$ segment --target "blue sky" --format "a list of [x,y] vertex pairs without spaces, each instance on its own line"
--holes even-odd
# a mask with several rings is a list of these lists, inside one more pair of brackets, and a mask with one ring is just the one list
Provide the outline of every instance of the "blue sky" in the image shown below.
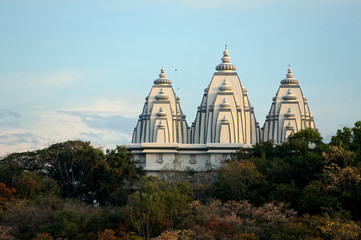
[[105,148],[113,148],[118,144],[128,144],[147,95],[162,66],[173,83],[174,88],[181,101],[181,105],[189,124],[194,120],[196,109],[221,57],[226,42],[233,63],[243,84],[248,90],[248,96],[255,110],[257,120],[262,126],[280,82],[286,75],[288,63],[292,66],[294,74],[307,98],[317,126],[327,142],[342,126],[353,126],[354,122],[361,120],[360,68],[361,58],[361,2],[357,0],[308,0],[300,1],[278,0],[174,0],[142,0],[126,1],[106,0],[102,1],[86,0],[0,0],[0,156],[8,153],[43,148],[60,141],[80,139],[91,141],[93,145]]

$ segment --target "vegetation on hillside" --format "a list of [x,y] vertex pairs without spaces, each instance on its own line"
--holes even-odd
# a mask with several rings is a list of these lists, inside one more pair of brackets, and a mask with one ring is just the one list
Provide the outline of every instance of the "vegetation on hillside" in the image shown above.
[[30,152],[16,153],[2,157],[0,161],[0,238],[5,240],[20,239],[48,240],[55,239],[123,240],[128,239],[175,239],[189,240],[194,239],[215,240],[231,239],[235,240],[268,239],[282,240],[301,239],[361,239],[361,120],[351,128],[344,128],[338,131],[329,144],[325,144],[317,131],[307,129],[290,136],[287,142],[276,146],[271,142],[260,142],[251,149],[240,149],[232,155],[228,162],[218,169],[205,172],[196,172],[190,168],[187,172],[168,171],[161,172],[159,177],[147,176],[138,161],[134,160],[131,153],[122,145],[106,152],[92,146],[89,142],[77,141],[69,141],[52,145],[45,149]]

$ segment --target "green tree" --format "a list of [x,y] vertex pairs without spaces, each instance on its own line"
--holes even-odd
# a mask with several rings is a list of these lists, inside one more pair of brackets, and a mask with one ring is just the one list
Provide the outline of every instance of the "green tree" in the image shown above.
[[360,219],[361,209],[361,195],[360,197],[361,189],[361,169],[358,167],[359,163],[357,160],[356,154],[341,147],[334,146],[330,146],[328,152],[323,153],[325,164],[323,171],[323,180],[324,184],[323,189],[327,194],[337,197],[338,200],[342,205],[344,209],[350,211],[356,219]]
[[43,195],[55,188],[54,180],[58,183],[65,198],[70,198],[79,199],[90,204],[97,203],[104,205],[124,205],[127,199],[128,191],[132,185],[144,172],[139,162],[133,159],[133,154],[123,146],[117,146],[115,149],[107,150],[105,154],[102,149],[91,146],[89,142],[77,141],[68,141],[51,145],[50,147],[38,151],[11,154],[3,158],[0,162],[0,182],[4,182],[8,186],[18,189],[18,196],[23,198],[32,197],[38,194]]
[[17,192],[17,197],[22,198],[33,198],[46,196],[52,194],[58,194],[60,190],[58,185],[56,181],[48,176],[40,175],[35,172],[27,171],[23,171],[20,175],[17,180],[16,186]]
[[25,171],[35,172],[39,174],[44,174],[47,170],[47,166],[48,166],[42,157],[43,152],[41,149],[36,151],[17,153],[10,154],[4,157],[0,161],[0,181],[6,184],[7,186],[16,187],[17,182],[20,175]]
[[38,232],[46,232],[52,235],[56,239],[70,239],[79,240],[86,239],[93,240],[97,239],[98,232],[105,230],[103,229],[115,230],[115,232],[122,220],[123,215],[123,211],[119,208],[100,207],[98,206],[87,205],[78,200],[68,199],[64,202],[63,201],[64,206],[55,212],[50,220],[40,225]]
[[21,199],[17,199],[11,202],[6,211],[0,218],[2,224],[8,226],[12,226],[17,230],[16,239],[32,239],[39,231],[41,225],[47,223],[51,221],[53,217],[55,212],[59,211],[63,206],[63,200],[55,196],[47,196],[46,198],[36,199],[37,200]]
[[302,214],[306,213],[313,214],[319,214],[326,211],[338,211],[342,209],[342,204],[338,201],[337,197],[331,195],[324,191],[324,184],[320,181],[312,181],[302,190],[297,201],[297,210]]
[[180,220],[182,211],[186,208],[192,196],[192,192],[186,183],[165,182],[158,180],[158,178],[153,176],[147,177],[144,176],[140,179],[139,190],[129,196],[129,219],[132,225],[144,239],[148,239],[152,236],[159,235],[161,232]]
[[108,150],[106,152],[106,157],[105,161],[102,165],[95,169],[94,168],[93,178],[98,178],[99,180],[93,182],[96,189],[98,189],[98,201],[103,205],[125,205],[127,198],[128,194],[127,190],[131,188],[131,185],[141,177],[145,172],[141,166],[139,161],[133,159],[133,154],[129,151],[123,146],[117,146],[116,149]]
[[105,155],[101,149],[91,146],[89,142],[75,141],[69,141],[67,142],[55,144],[45,150],[45,157],[50,166],[48,171],[51,177],[57,180],[62,188],[65,197],[77,198],[90,204],[97,202],[103,205],[110,204],[125,204],[126,195],[124,183],[131,183],[138,179],[144,172],[138,161],[134,161],[131,152],[127,151],[124,146],[118,146],[113,150],[107,150]]
[[67,141],[67,142],[55,144],[46,149],[44,157],[49,164],[48,170],[51,177],[52,177],[58,182],[62,189],[65,197],[78,198],[91,204],[96,198],[97,190],[94,186],[94,180],[92,174],[94,169],[100,166],[105,160],[105,154],[99,149],[92,147],[89,142],[75,141]]
[[331,139],[330,145],[335,146],[340,146],[347,150],[353,151],[356,155],[358,160],[360,161],[361,159],[361,121],[357,121],[352,128],[345,127],[341,130],[337,130],[336,136],[333,136]]
[[303,129],[297,132],[292,134],[288,137],[288,141],[297,140],[305,141],[309,143],[313,143],[317,145],[322,144],[322,139],[323,139],[317,129],[307,128],[308,129]]
[[215,183],[216,196],[223,200],[243,200],[247,199],[258,204],[262,203],[264,200],[261,196],[260,192],[262,192],[264,188],[267,183],[264,176],[257,170],[256,165],[252,162],[248,161],[244,161],[238,162],[232,161],[227,164],[219,168],[217,179]]

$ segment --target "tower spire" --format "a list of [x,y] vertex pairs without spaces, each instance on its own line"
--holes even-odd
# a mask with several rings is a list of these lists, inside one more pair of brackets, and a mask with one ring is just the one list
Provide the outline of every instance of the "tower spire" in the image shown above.
[[281,81],[281,84],[284,85],[296,85],[300,82],[299,81],[295,79],[292,71],[291,65],[289,63],[288,68],[288,73],[286,74],[286,78]]
[[173,82],[169,79],[168,79],[166,74],[165,71],[164,67],[161,68],[161,73],[159,74],[159,78],[155,80],[154,79],[154,84],[158,84],[167,85],[171,84]]
[[231,62],[231,58],[229,57],[229,53],[227,48],[227,44],[225,44],[225,49],[223,53],[222,62],[222,63],[216,66],[216,70],[218,71],[225,72],[229,72],[234,71],[236,70],[236,66],[234,66]]

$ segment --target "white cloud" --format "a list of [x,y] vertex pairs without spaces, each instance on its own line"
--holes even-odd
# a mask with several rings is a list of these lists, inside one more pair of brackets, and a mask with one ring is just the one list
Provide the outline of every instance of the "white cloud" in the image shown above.
[[8,153],[25,151],[44,148],[55,143],[70,140],[79,140],[90,141],[93,145],[105,148],[113,148],[117,145],[130,144],[132,131],[136,123],[136,117],[139,113],[142,105],[139,99],[135,101],[129,100],[114,100],[111,96],[107,98],[94,97],[87,100],[87,104],[79,104],[71,108],[64,108],[60,110],[43,110],[40,108],[30,108],[30,113],[22,114],[20,118],[18,126],[3,128],[0,137],[0,156]]
[[134,117],[138,116],[141,111],[144,102],[143,98],[131,96],[129,93],[122,93],[120,92],[106,98],[102,97],[89,97],[84,101],[76,106],[69,108],[62,109],[66,112],[73,112],[91,115],[107,116],[118,115],[125,117]]

